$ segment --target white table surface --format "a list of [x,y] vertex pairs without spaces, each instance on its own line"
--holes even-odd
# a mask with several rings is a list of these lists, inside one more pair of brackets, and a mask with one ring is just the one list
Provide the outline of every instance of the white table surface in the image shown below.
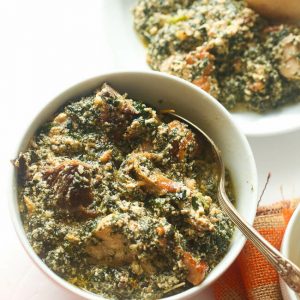
[[[10,220],[8,210],[8,191],[10,183],[7,178],[8,168],[12,167],[9,160],[14,158],[16,147],[23,129],[44,105],[48,101],[65,88],[83,79],[102,73],[118,69],[110,50],[105,31],[98,17],[104,1],[118,1],[116,0],[58,0],[44,1],[34,0],[22,1],[0,1],[1,21],[2,39],[7,40],[11,48],[2,47],[1,52],[1,100],[0,135],[1,139],[0,154],[0,232],[1,236],[0,249],[0,298],[16,300],[51,300],[74,300],[79,298],[64,290],[49,280],[30,260],[20,244],[17,238]],[[275,137],[249,139],[257,164],[259,179],[259,191],[261,191],[269,171],[273,174],[263,198],[262,203],[269,203],[285,198],[300,197],[300,131]],[[202,299],[212,299],[211,293],[207,290]],[[11,74],[12,69],[16,74]]]

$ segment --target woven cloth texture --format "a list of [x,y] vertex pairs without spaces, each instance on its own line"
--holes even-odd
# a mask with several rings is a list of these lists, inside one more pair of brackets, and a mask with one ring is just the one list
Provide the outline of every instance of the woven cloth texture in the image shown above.
[[[228,270],[217,280],[213,287],[215,299],[220,300],[278,300],[282,299],[279,283],[279,278],[277,273],[261,254],[255,248],[248,240],[243,249],[238,257]],[[278,249],[280,249],[282,239],[287,225],[295,209],[300,201],[297,200],[279,202],[271,205],[258,207],[256,217],[254,222],[254,226],[259,233],[263,236],[274,246]]]

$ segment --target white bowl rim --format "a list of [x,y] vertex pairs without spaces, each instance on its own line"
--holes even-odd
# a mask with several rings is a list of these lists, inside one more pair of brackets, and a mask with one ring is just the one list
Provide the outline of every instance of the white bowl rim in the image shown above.
[[281,248],[282,254],[283,252],[286,256],[288,253],[290,240],[291,238],[292,229],[297,218],[298,219],[300,216],[300,204],[298,204],[289,221],[285,231],[284,236],[282,240]]
[[[203,96],[213,102],[215,106],[225,114],[231,124],[236,129],[249,157],[252,174],[252,182],[253,198],[257,203],[257,173],[256,166],[252,151],[248,142],[243,132],[239,129],[229,113],[219,102],[206,92],[189,82],[175,76],[156,71],[149,70],[145,71],[137,70],[132,70],[126,71],[123,70],[104,73],[82,80],[72,85],[61,92],[53,98],[47,101],[25,129],[12,157],[17,157],[25,138],[36,120],[44,111],[48,110],[52,103],[57,102],[60,98],[61,106],[70,99],[61,99],[65,94],[93,80],[100,79],[105,81],[105,77],[108,77],[120,75],[124,76],[129,75],[152,75],[171,79],[196,91]],[[108,299],[103,296],[95,294],[86,290],[81,289],[71,284],[52,271],[39,257],[34,251],[27,238],[23,227],[21,224],[19,212],[15,209],[14,204],[17,200],[15,196],[16,191],[15,186],[15,179],[16,173],[15,168],[11,168],[10,178],[13,190],[9,199],[9,208],[12,221],[18,237],[23,247],[31,259],[53,282],[57,283],[62,287],[86,299],[95,300]],[[223,269],[219,271],[219,275],[210,280],[206,279],[198,286],[193,287],[183,292],[163,299],[166,300],[179,300],[189,298],[197,294],[207,288],[225,272],[237,257],[242,249],[246,241],[245,237],[241,237],[239,240],[235,241],[235,249],[231,249],[231,255],[227,257],[227,267],[223,267]],[[248,215],[248,223],[253,224],[256,212],[256,209]],[[223,259],[214,269],[218,269]]]
[[[300,219],[300,204],[298,204],[298,205],[289,221],[284,234],[281,245],[281,253],[287,257],[288,259],[289,257],[289,252],[291,240],[293,238],[292,235],[293,225],[294,227],[296,220]],[[288,287],[286,283],[280,278],[280,286],[285,300],[285,297],[290,300],[296,300],[300,299],[294,291]]]

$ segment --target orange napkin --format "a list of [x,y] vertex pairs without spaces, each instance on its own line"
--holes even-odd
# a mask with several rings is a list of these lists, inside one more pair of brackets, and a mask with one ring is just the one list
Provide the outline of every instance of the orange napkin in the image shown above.
[[[214,293],[216,300],[243,300],[247,299],[252,300],[275,300],[282,299],[279,283],[279,278],[276,272],[271,266],[248,240],[243,249],[238,257],[232,265],[221,277],[214,285]],[[285,229],[299,201],[298,199],[292,201],[284,201],[268,206],[262,206],[258,208],[254,223],[254,227],[279,250]]]

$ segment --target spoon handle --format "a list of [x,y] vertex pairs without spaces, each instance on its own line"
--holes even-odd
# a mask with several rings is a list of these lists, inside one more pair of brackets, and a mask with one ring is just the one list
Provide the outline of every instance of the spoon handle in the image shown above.
[[227,214],[232,221],[247,238],[255,245],[257,249],[269,262],[276,270],[284,281],[286,282],[288,286],[296,292],[300,294],[300,269],[292,262],[286,258],[251,226],[240,216],[228,198],[224,186],[224,178],[221,178],[219,190],[218,195],[218,199],[220,204],[223,209]]

